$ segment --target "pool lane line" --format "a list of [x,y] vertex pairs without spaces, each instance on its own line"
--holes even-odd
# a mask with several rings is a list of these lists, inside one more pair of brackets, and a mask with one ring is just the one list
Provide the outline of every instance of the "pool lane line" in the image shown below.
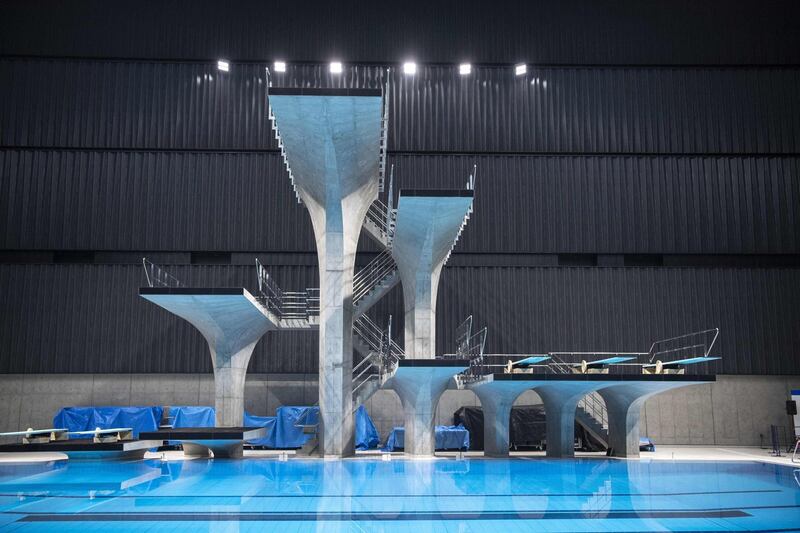
[[[597,493],[562,493],[558,494],[536,493],[510,493],[506,494],[415,494],[408,495],[400,494],[377,494],[321,495],[317,494],[255,495],[237,495],[233,494],[215,495],[156,495],[144,494],[96,495],[91,499],[130,498],[220,498],[242,497],[266,499],[285,498],[443,498],[530,497],[542,497],[546,498],[559,497],[595,497]],[[644,493],[611,493],[611,497],[661,497],[684,496],[721,495],[775,493],[785,493],[783,489],[756,489],[752,490],[740,490],[709,492]],[[28,497],[53,498],[89,498],[85,495],[54,495],[35,493],[14,492],[16,493],[0,493],[0,497],[12,497],[16,498],[20,496]]]
[[338,513],[332,512],[290,513],[115,513],[57,514],[28,514],[14,522],[125,522],[154,521],[166,522],[171,521],[200,522],[241,521],[327,521],[332,522],[393,521],[510,520],[546,520],[550,519],[569,520],[644,519],[741,518],[753,516],[741,510],[694,511],[677,510],[673,511],[624,511],[590,512],[578,511],[514,512],[367,512]]

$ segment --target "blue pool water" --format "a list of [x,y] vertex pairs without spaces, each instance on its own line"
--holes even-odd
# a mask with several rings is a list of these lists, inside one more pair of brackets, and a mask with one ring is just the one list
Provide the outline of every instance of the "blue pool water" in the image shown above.
[[239,461],[225,460],[101,462],[64,462],[0,467],[0,528],[4,531],[279,531],[283,533],[306,531],[471,531],[499,533],[522,531],[733,531],[800,531],[800,471],[788,467],[749,462],[711,462],[623,461],[607,459],[549,460],[540,458],[501,460],[473,458],[461,460],[450,459],[422,462],[397,459],[390,462],[362,459],[340,461],[249,459]]

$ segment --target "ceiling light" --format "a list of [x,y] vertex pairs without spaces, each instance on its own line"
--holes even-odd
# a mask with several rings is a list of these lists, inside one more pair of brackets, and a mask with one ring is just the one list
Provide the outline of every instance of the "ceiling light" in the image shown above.
[[517,64],[515,68],[515,73],[517,76],[524,75],[527,71],[527,66],[524,64]]
[[282,61],[276,61],[274,64],[274,70],[277,72],[285,72],[286,70],[286,63]]
[[217,66],[219,70],[224,72],[228,72],[230,66],[228,61],[220,59],[221,60],[218,60]]
[[469,75],[471,72],[471,64],[467,63],[464,63],[459,66],[459,74],[462,75]]
[[331,62],[330,65],[330,72],[333,73],[342,73],[343,69],[342,64],[341,62]]
[[412,75],[416,73],[417,67],[416,63],[412,62],[406,62],[403,66],[403,71],[405,74]]

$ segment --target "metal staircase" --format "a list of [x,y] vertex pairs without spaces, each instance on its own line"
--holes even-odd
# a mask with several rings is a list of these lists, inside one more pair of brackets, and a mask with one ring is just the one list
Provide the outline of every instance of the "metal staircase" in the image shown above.
[[369,263],[357,272],[353,279],[353,294],[354,318],[361,316],[396,285],[400,279],[399,273],[389,250],[384,250]]
[[364,315],[354,321],[354,330],[353,345],[363,358],[354,366],[352,384],[354,409],[361,405],[378,390],[392,374],[396,368],[399,361],[405,357],[404,350],[391,339],[391,316],[386,330],[382,330],[376,323]]

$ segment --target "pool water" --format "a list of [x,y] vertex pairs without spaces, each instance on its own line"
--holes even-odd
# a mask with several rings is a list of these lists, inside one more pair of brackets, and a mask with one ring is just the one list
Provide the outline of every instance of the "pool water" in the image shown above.
[[502,533],[520,531],[800,531],[800,470],[765,463],[723,462],[626,461],[609,459],[549,460],[540,458],[488,459],[477,458],[425,461],[356,459],[339,461],[254,459],[224,460],[100,462],[82,461],[0,466],[0,531],[279,531],[283,533],[307,531],[437,531]]

